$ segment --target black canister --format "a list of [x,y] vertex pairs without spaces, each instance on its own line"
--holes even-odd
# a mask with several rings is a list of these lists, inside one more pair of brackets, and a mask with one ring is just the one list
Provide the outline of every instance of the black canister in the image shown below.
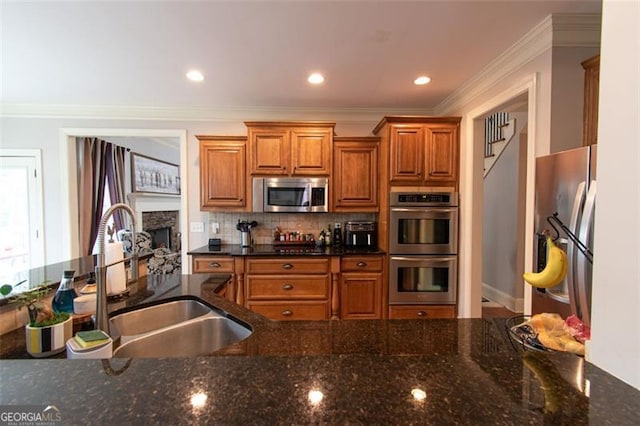
[[335,225],[333,233],[333,242],[334,246],[338,247],[342,246],[343,242],[343,239],[341,225],[340,223],[335,223]]

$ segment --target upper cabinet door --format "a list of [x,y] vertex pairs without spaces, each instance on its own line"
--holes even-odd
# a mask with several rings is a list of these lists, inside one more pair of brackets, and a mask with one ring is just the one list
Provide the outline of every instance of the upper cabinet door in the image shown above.
[[393,182],[397,181],[401,182],[420,183],[423,179],[422,172],[424,141],[424,133],[423,126],[419,125],[395,125],[391,127],[390,144],[390,180]]
[[584,92],[583,115],[583,145],[586,146],[597,143],[598,113],[599,81],[600,55],[597,55],[581,63],[585,71],[584,76]]
[[248,136],[251,146],[251,174],[264,175],[286,175],[290,174],[289,149],[289,133],[286,129],[278,128],[249,128]]
[[434,183],[447,182],[456,182],[458,174],[458,125],[442,124],[444,125],[430,125],[425,128],[426,145],[425,148],[425,181]]
[[246,138],[232,138],[200,137],[200,187],[201,209],[206,210],[229,210],[242,211],[246,206],[247,193],[246,176]]
[[329,175],[331,170],[332,160],[331,144],[332,138],[332,129],[328,128],[295,128],[290,130],[291,156],[291,161],[292,169],[289,173],[293,175],[308,175],[316,176]]
[[379,142],[378,138],[362,137],[364,138],[342,138],[334,140],[334,168],[333,179],[334,211],[379,211],[378,194],[378,150]]

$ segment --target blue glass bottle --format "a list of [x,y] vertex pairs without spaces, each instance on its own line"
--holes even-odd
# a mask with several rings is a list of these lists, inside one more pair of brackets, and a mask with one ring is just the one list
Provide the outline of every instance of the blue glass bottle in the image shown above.
[[75,271],[71,270],[63,271],[63,277],[57,290],[52,302],[52,308],[55,313],[59,313],[64,312],[72,314],[74,310],[73,300],[77,297],[74,286],[74,275]]

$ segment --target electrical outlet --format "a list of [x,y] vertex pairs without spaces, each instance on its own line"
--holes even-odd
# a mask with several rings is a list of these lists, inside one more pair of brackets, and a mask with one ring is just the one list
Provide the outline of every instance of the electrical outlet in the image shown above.
[[218,234],[220,226],[218,222],[211,222],[211,232],[214,234]]
[[203,222],[191,222],[190,227],[190,231],[193,232],[204,232],[204,226]]

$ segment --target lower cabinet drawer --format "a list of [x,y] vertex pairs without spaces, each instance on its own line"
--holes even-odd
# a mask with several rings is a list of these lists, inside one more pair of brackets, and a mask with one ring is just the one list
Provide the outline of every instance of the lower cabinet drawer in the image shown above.
[[328,320],[330,317],[330,306],[328,301],[305,301],[287,302],[285,301],[275,302],[247,301],[246,304],[249,309],[270,319],[277,320]]
[[197,256],[193,256],[193,273],[234,273],[234,261],[232,257],[221,258],[219,257]]
[[346,256],[341,259],[341,264],[340,268],[342,272],[377,272],[382,271],[383,261],[383,256]]
[[324,274],[329,273],[329,258],[317,258],[293,257],[291,258],[248,258],[245,263],[245,272],[248,274]]
[[389,305],[389,319],[426,319],[449,318],[455,318],[456,313],[455,309],[455,305]]
[[293,276],[273,277],[261,275],[247,275],[245,279],[246,285],[246,298],[254,300],[258,299],[263,300],[300,299],[327,299],[329,295],[330,281],[328,275],[311,275]]

